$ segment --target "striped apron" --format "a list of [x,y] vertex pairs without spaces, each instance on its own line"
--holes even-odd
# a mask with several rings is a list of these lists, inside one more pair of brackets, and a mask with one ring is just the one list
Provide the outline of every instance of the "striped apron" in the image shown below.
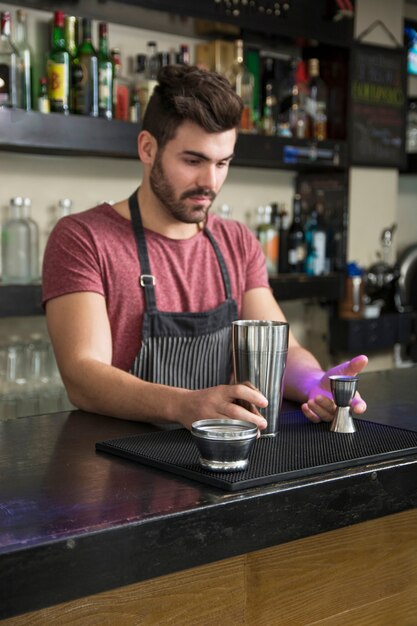
[[211,232],[205,227],[203,231],[213,247],[220,267],[226,296],[225,301],[216,308],[202,312],[164,312],[157,309],[155,291],[155,279],[152,274],[136,191],[129,199],[129,208],[136,241],[141,272],[139,279],[140,286],[144,289],[145,307],[142,330],[142,345],[129,372],[146,381],[190,389],[200,389],[229,383],[232,369],[232,356],[231,323],[238,318],[237,303],[232,299],[230,279],[223,256]]

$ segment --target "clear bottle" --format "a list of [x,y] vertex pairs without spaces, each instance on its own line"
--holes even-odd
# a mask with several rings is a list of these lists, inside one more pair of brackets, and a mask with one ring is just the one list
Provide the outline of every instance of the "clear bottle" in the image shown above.
[[279,231],[275,218],[272,205],[266,205],[264,209],[264,219],[258,230],[258,238],[265,256],[267,270],[269,275],[276,275],[278,263]]
[[304,271],[304,267],[306,255],[306,249],[305,236],[301,218],[301,197],[298,193],[294,195],[293,204],[293,215],[291,224],[288,231],[288,269],[290,273],[299,273]]
[[53,112],[69,114],[70,110],[70,55],[66,48],[64,33],[64,13],[61,11],[55,11],[52,35],[52,46],[48,56],[47,65],[48,93],[50,104],[50,110]]
[[19,69],[19,54],[17,49],[11,39],[11,15],[9,11],[3,11],[0,15],[1,24],[0,27],[0,108],[5,107],[15,108],[20,106],[20,92]]
[[189,46],[185,44],[181,44],[179,49],[179,53],[177,55],[177,59],[176,59],[178,64],[190,65],[191,61],[190,60],[190,55]]
[[308,88],[308,94],[306,100],[306,107],[309,123],[309,137],[320,141],[327,138],[327,111],[328,91],[326,85],[320,76],[320,67],[318,59],[313,58],[308,60],[308,73],[309,77]]
[[111,53],[114,69],[113,105],[114,117],[119,120],[129,121],[130,117],[130,95],[131,87],[130,82],[122,73],[122,67],[120,49],[118,48],[112,48]]
[[32,73],[33,53],[28,41],[27,30],[27,12],[19,8],[16,13],[17,19],[15,33],[15,45],[19,53],[20,69],[21,86],[22,108],[28,111],[33,108],[32,103],[33,103],[32,90],[33,86]]
[[55,208],[54,213],[51,219],[48,224],[47,231],[47,235],[49,236],[53,229],[60,219],[66,216],[71,214],[72,210],[73,203],[71,199],[67,198],[64,198],[59,200]]
[[98,117],[99,112],[98,103],[98,58],[97,53],[92,43],[91,19],[87,18],[82,18],[82,30],[83,38],[77,50],[77,54],[72,65],[73,112],[77,114],[86,115],[93,117]]
[[113,64],[108,47],[108,24],[104,22],[99,22],[99,40],[98,63],[98,85],[99,92],[98,96],[99,106],[99,116],[108,119],[112,119],[113,115],[113,85],[114,71]]
[[2,225],[2,281],[6,284],[27,284],[31,282],[31,240],[30,227],[26,220],[22,217],[23,198],[19,197],[15,197],[10,200],[9,209],[9,219]]
[[254,89],[254,77],[252,73],[248,71],[244,63],[244,51],[243,40],[240,39],[235,41],[235,60],[227,75],[229,81],[236,92],[241,98],[243,102],[243,110],[239,129],[243,132],[253,132],[254,128],[254,109],[253,105]]
[[39,266],[39,228],[37,222],[31,218],[31,208],[32,204],[30,198],[26,197],[23,199],[22,212],[22,216],[29,226],[30,232],[30,256],[31,278],[32,282],[38,281],[40,277]]

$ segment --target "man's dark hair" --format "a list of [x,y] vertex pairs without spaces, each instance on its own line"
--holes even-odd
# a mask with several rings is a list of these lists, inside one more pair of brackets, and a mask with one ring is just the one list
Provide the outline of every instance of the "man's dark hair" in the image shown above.
[[239,126],[243,105],[239,96],[235,93],[228,80],[222,75],[193,66],[181,65],[166,65],[158,72],[158,82],[150,99],[145,112],[142,128],[152,134],[161,148],[174,137],[178,127],[185,121],[193,122],[209,133],[223,132]]

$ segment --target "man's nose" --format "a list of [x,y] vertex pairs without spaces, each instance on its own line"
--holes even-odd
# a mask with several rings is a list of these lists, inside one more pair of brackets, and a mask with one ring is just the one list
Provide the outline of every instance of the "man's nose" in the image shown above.
[[198,185],[204,188],[211,190],[215,190],[216,188],[217,182],[216,169],[215,165],[210,164],[200,170],[198,180]]

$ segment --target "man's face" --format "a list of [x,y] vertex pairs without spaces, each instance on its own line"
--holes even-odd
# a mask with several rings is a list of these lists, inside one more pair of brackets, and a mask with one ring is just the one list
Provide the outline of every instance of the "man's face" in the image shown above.
[[158,150],[150,174],[150,183],[152,191],[168,214],[176,220],[186,223],[199,223],[204,221],[213,202],[220,190],[227,176],[229,164],[233,156],[236,134],[234,129],[218,133],[208,133],[193,123],[185,122],[178,129],[174,138],[168,142],[162,150]]

